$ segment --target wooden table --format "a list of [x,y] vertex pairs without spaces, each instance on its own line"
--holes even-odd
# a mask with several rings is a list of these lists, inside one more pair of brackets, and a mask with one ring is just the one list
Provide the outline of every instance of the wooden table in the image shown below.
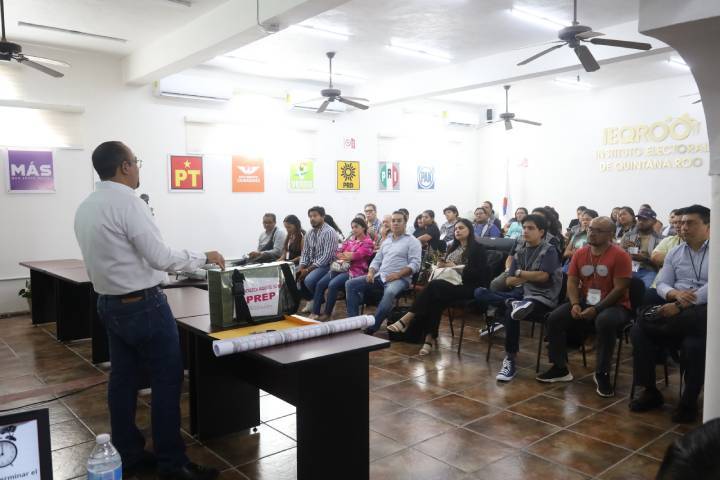
[[297,407],[297,476],[298,480],[346,479],[369,479],[369,351],[390,347],[388,341],[357,332],[348,332],[240,354],[216,357],[212,351],[212,339],[209,334],[220,329],[210,325],[209,315],[177,318],[178,326],[186,333],[189,359],[191,432],[202,440],[248,429],[260,424],[259,389],[266,391]]

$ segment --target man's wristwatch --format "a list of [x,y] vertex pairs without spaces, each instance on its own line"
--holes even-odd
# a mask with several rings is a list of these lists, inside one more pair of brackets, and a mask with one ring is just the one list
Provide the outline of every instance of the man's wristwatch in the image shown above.
[[522,271],[521,269],[517,269],[515,272],[514,276],[520,278],[521,273]]

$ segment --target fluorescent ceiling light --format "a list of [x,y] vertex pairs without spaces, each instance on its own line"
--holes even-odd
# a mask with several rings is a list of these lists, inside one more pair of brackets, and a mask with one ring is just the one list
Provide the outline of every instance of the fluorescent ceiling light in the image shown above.
[[668,64],[674,67],[679,68],[685,69],[689,70],[690,68],[684,60],[680,57],[677,57],[673,56],[668,59]]
[[585,90],[593,88],[593,85],[585,82],[579,81],[575,79],[561,78],[554,78],[554,82],[562,86],[570,87]]
[[405,44],[401,39],[391,38],[390,45],[386,46],[391,50],[404,55],[444,62],[450,62],[453,58],[448,54],[437,50]]
[[289,28],[295,32],[308,34],[317,36],[341,41],[345,41],[349,40],[350,36],[349,34],[340,32],[333,31],[305,25],[294,25]]
[[510,13],[514,16],[534,24],[555,30],[559,28],[563,28],[569,25],[569,22],[556,19],[522,8],[515,7],[510,10]]

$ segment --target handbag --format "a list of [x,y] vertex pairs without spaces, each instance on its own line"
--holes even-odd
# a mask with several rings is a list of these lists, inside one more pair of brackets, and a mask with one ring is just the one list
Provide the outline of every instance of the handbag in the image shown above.
[[[349,271],[351,266],[351,261],[340,261],[336,259],[330,265],[330,271],[337,273],[345,273]],[[358,245],[354,250],[350,250],[351,253],[355,253],[355,252],[359,247]]]
[[430,278],[430,281],[437,280],[442,280],[447,282],[453,285],[462,285],[462,276],[457,267],[435,267],[432,271]]

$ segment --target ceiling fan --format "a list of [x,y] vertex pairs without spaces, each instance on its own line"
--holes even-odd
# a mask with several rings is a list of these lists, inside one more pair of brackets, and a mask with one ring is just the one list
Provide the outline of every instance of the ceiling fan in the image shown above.
[[317,113],[323,113],[328,107],[330,103],[337,101],[362,110],[366,110],[370,107],[357,101],[361,101],[367,102],[367,99],[354,97],[343,97],[341,94],[341,90],[333,87],[332,78],[332,61],[336,53],[337,52],[327,52],[326,55],[329,60],[329,85],[327,89],[321,90],[321,95],[320,99],[325,99],[317,110]]
[[0,40],[0,60],[8,62],[14,60],[21,64],[23,64],[57,78],[63,77],[64,74],[37,62],[45,62],[69,67],[70,65],[64,62],[28,55],[22,54],[22,47],[18,44],[7,41],[5,31],[4,0],[0,0],[0,13],[2,28],[2,36]]
[[577,21],[577,0],[574,0],[574,13],[572,25],[561,29],[558,33],[560,40],[550,43],[559,43],[536,54],[517,64],[518,66],[527,64],[546,54],[563,46],[567,45],[574,50],[584,68],[588,72],[597,71],[600,67],[587,46],[584,45],[580,42],[589,42],[593,44],[642,50],[649,50],[653,47],[647,43],[620,40],[596,38],[605,35],[598,32],[594,32],[591,27],[582,25]]
[[497,123],[503,121],[505,125],[505,130],[509,130],[513,128],[512,122],[519,122],[537,126],[543,125],[539,122],[517,118],[515,118],[515,114],[509,111],[509,104],[508,100],[510,85],[504,85],[505,92],[506,108],[505,112],[499,115],[500,119],[490,123],[490,124]]

